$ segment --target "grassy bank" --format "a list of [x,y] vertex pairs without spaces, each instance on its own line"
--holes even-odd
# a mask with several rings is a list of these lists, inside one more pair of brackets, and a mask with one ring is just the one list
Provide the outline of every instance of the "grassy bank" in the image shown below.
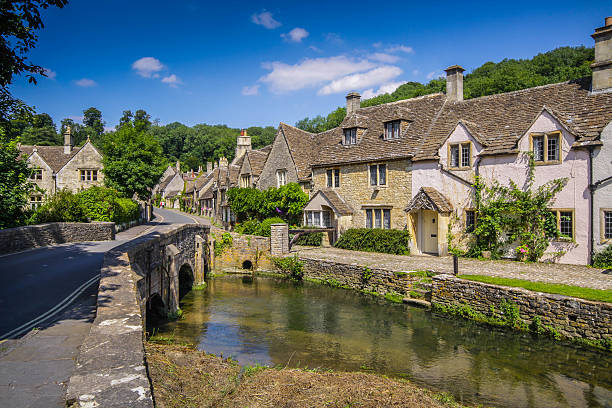
[[408,381],[391,379],[380,375],[358,372],[335,372],[315,370],[251,366],[241,367],[235,361],[200,352],[189,346],[158,344],[147,342],[146,347],[147,359],[157,407],[165,408],[186,407],[338,407],[461,407],[447,393],[438,394],[418,387]]
[[612,302],[612,290],[602,290],[559,284],[554,284],[517,279],[495,277],[479,275],[459,275],[458,277],[463,279],[504,286],[519,287],[533,291],[553,294],[557,294],[579,298],[587,300],[606,302]]

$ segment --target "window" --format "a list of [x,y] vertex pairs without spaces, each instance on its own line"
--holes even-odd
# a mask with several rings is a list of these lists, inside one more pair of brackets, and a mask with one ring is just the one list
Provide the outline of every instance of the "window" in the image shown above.
[[244,174],[246,175],[241,175],[240,183],[240,187],[245,188],[251,187],[250,186],[250,178],[251,178],[249,174]]
[[331,213],[328,211],[320,211],[316,210],[312,211],[307,210],[305,213],[305,222],[307,226],[326,227],[331,227]]
[[473,232],[475,228],[476,220],[475,211],[473,210],[466,210],[465,213],[465,230],[468,234]]
[[610,211],[603,211],[603,229],[602,227],[603,232],[603,236],[604,240],[608,240],[612,239],[612,210]]
[[339,187],[340,185],[340,169],[328,169],[326,173],[327,175],[327,187],[331,188],[334,187]]
[[97,170],[80,170],[80,175],[81,181],[97,181]]
[[356,144],[357,134],[357,128],[352,128],[348,129],[344,129],[344,144],[347,145],[351,145]]
[[391,214],[390,209],[384,209],[376,208],[374,209],[366,209],[366,228],[376,228],[391,229]]
[[557,209],[555,210],[551,210],[556,217],[557,223],[557,228],[558,228],[562,238],[567,238],[574,239],[574,210],[570,209]]
[[42,196],[30,196],[30,207],[32,210],[36,210],[38,208],[42,205]]
[[277,187],[279,187],[283,186],[287,184],[286,177],[286,170],[277,170],[276,174],[277,180]]
[[561,160],[561,132],[551,132],[553,133],[539,134],[531,134],[531,148],[536,164],[558,164]]
[[30,179],[33,180],[42,180],[42,169],[32,169],[30,176]]
[[397,120],[396,121],[386,122],[384,125],[384,139],[386,140],[397,139],[400,137],[400,122],[401,121]]
[[460,168],[469,168],[471,165],[471,142],[456,144],[449,145],[449,153],[448,164],[449,168],[459,169]]
[[373,186],[382,185],[386,185],[386,174],[387,176],[386,168],[386,164],[375,164],[369,166],[370,181],[370,185]]

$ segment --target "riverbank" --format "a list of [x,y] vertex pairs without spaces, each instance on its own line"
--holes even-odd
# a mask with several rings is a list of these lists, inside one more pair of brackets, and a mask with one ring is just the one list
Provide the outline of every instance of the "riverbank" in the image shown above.
[[304,369],[240,366],[237,362],[201,352],[190,346],[145,342],[148,365],[156,406],[161,408],[196,407],[314,407],[406,407],[414,408],[427,407],[463,407],[446,394],[435,393],[417,386],[406,380],[392,379],[379,375],[360,372],[335,372]]

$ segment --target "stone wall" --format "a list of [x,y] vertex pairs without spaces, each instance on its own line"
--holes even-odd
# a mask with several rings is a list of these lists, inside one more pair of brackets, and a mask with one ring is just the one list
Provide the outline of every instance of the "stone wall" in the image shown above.
[[539,316],[543,325],[554,327],[563,336],[571,339],[580,338],[592,340],[612,339],[612,304],[608,303],[590,301],[559,295],[535,292],[520,288],[515,288],[482,283],[460,279],[450,275],[440,275],[433,277],[431,303],[445,306],[460,305],[466,305],[476,311],[489,316],[491,305],[499,311],[499,305],[503,299],[515,303],[519,308],[520,317],[528,324],[533,320],[534,316]]
[[[89,333],[81,347],[75,370],[69,381],[67,393],[67,406],[78,407],[118,407],[153,408],[154,404],[146,367],[145,354],[143,346],[147,298],[158,291],[163,295],[169,293],[176,297],[178,269],[186,263],[193,267],[198,281],[198,249],[202,249],[209,228],[201,225],[166,226],[155,234],[147,234],[118,247],[106,253],[102,267],[97,302],[97,313]],[[168,277],[167,281],[155,279],[161,272]],[[169,302],[175,304],[177,300]]]
[[[387,165],[387,184],[383,186],[371,186],[369,176],[369,163],[350,164],[335,166],[340,168],[340,187],[333,189],[354,209],[354,214],[351,219],[351,228],[365,228],[366,224],[365,207],[374,208],[384,206],[391,209],[391,229],[404,229],[408,223],[404,210],[412,198],[412,164],[409,159],[382,162],[377,163]],[[313,192],[327,187],[326,168],[313,168]]]
[[12,228],[8,229],[0,230],[0,254],[16,252],[34,248],[72,242],[97,241],[114,240],[115,236],[115,223],[109,222],[75,223],[65,223],[59,222]]
[[[273,266],[270,257],[270,238],[251,235],[246,235],[235,233],[231,233],[217,228],[213,228],[210,241],[213,270],[220,272],[235,272],[239,271],[244,272],[246,268],[242,268],[250,264],[253,270],[272,270]],[[220,255],[214,256],[214,240],[221,240],[223,233],[229,233],[232,237],[232,246],[225,249]]]
[[[104,177],[102,161],[102,156],[91,142],[87,142],[58,172],[56,176],[56,190],[68,189],[74,192],[94,186],[102,186],[104,183]],[[81,180],[80,170],[97,170],[97,180]],[[72,149],[78,149],[76,146]]]
[[279,129],[276,136],[271,150],[257,182],[257,189],[264,190],[271,187],[277,187],[277,178],[276,174],[277,170],[286,170],[286,182],[289,183],[298,181],[297,172],[295,165],[285,138],[283,132]]

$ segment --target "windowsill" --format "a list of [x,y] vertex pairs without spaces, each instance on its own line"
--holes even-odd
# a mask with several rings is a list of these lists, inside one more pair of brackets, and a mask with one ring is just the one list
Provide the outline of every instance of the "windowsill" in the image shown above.
[[534,161],[535,165],[538,166],[553,165],[557,165],[563,163],[559,160],[554,160],[556,161]]
[[472,169],[472,167],[470,166],[466,166],[462,167],[449,167],[448,170],[451,171],[463,171]]
[[600,241],[600,245],[608,244],[612,244],[612,238],[601,238]]
[[384,189],[388,188],[388,185],[378,185],[374,186],[370,185],[370,187],[374,190]]
[[574,240],[574,238],[568,237],[558,237],[560,238],[555,238],[551,241],[554,242],[558,242],[562,243],[573,242]]

